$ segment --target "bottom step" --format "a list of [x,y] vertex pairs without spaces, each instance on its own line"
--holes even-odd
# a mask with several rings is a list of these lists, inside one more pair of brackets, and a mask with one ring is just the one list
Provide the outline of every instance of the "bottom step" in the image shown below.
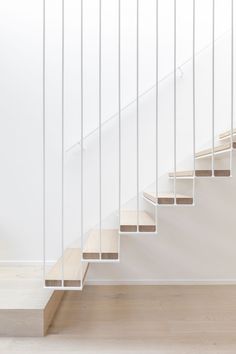
[[0,337],[41,337],[45,335],[59,306],[65,291],[47,289],[43,288],[42,279],[42,270],[41,266],[0,266]]
[[[68,248],[64,251],[64,255],[56,263],[46,275],[45,284],[46,287],[61,287],[64,285],[64,287],[76,287],[81,288],[83,284],[87,271],[88,267],[88,263],[82,262],[81,255],[81,249],[77,248]],[[64,284],[62,279],[64,277]],[[62,274],[63,271],[64,276]]]
[[[137,216],[137,211],[121,211],[120,230],[122,232],[156,232],[156,226],[155,222],[151,216],[145,211],[139,211],[139,213]],[[138,224],[139,226],[136,225]]]
[[[174,194],[167,194],[159,195],[157,198],[156,193],[150,192],[144,192],[143,194],[145,198],[149,200],[155,204],[166,205],[173,205],[175,202],[175,198]],[[193,197],[177,194],[176,197],[176,204],[181,205],[192,205],[193,203]]]

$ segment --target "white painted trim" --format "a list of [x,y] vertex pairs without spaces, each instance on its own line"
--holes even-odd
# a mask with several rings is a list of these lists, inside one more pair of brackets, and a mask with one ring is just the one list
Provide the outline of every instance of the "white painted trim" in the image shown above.
[[[0,261],[0,266],[43,266],[43,261],[41,260],[27,260],[29,261],[21,260],[10,260],[8,261]],[[49,265],[53,264],[57,261],[55,260],[49,260],[51,261],[47,261],[46,264]]]
[[144,279],[136,280],[132,279],[124,280],[120,279],[116,280],[108,279],[90,279],[85,282],[85,285],[140,285],[236,285],[236,279]]
[[[203,279],[199,278],[193,279],[184,279],[178,278],[176,279],[115,279],[117,280],[109,279],[89,279],[85,281],[85,285],[144,285],[236,285],[236,278],[227,278],[223,279],[221,278],[217,279],[209,278]],[[25,261],[20,261],[12,260],[10,261],[0,261],[0,266],[43,266],[43,261],[31,261],[33,260]],[[46,262],[49,265],[55,263],[56,261],[51,260]]]

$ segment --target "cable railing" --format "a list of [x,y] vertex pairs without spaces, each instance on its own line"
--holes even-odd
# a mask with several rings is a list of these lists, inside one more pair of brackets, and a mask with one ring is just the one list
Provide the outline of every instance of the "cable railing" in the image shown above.
[[[178,0],[173,0],[173,31],[172,35],[173,43],[173,70],[160,79],[159,66],[160,35],[159,28],[160,9],[158,0],[156,0],[155,25],[155,84],[140,94],[140,21],[141,17],[140,2],[136,0],[135,16],[136,20],[135,33],[135,98],[124,107],[122,107],[121,96],[121,13],[122,5],[121,0],[117,0],[117,45],[118,49],[117,72],[117,112],[106,120],[102,121],[103,95],[102,91],[103,77],[103,62],[102,58],[103,50],[103,0],[98,0],[98,56],[96,60],[98,67],[98,126],[86,135],[84,133],[84,1],[81,0],[80,54],[81,58],[80,74],[81,74],[80,140],[69,147],[65,149],[65,0],[61,2],[61,108],[60,124],[61,128],[61,152],[60,179],[61,183],[60,198],[60,234],[58,239],[60,246],[60,259],[49,273],[46,268],[46,242],[47,236],[46,211],[46,89],[46,21],[46,5],[44,0],[43,5],[43,239],[44,277],[46,286],[55,289],[82,289],[88,262],[120,262],[120,234],[157,234],[158,218],[160,187],[159,183],[160,167],[159,127],[160,123],[159,101],[160,97],[160,85],[173,77],[173,86],[171,90],[173,102],[171,141],[173,145],[171,152],[173,160],[173,171],[171,175],[173,188],[171,205],[178,206],[178,178],[185,178],[191,181],[193,206],[195,197],[196,163],[196,58],[208,49],[212,50],[211,57],[211,150],[208,154],[211,158],[211,167],[206,177],[217,177],[215,159],[217,153],[215,143],[215,106],[216,102],[215,83],[216,68],[215,49],[216,42],[231,33],[231,93],[230,136],[231,146],[229,159],[230,163],[230,175],[232,175],[232,149],[234,129],[234,9],[233,0],[231,0],[231,28],[216,39],[216,2],[212,0],[211,25],[212,42],[196,53],[196,0],[192,0],[192,10],[191,14],[192,28],[191,57],[179,66],[177,64],[177,20]],[[151,205],[155,220],[144,210],[144,206],[141,200],[141,171],[142,167],[140,141],[142,136],[140,106],[140,99],[153,91],[155,92],[155,127],[153,128],[155,137],[153,165],[155,165],[155,201]],[[103,184],[103,174],[104,168],[102,156],[103,142],[102,129],[107,124],[118,119],[117,143],[118,159],[118,183],[116,187],[117,204],[115,210],[119,212],[115,227],[104,227],[103,210],[103,199],[106,188]],[[191,88],[192,101],[191,110],[192,128],[191,135],[192,139],[191,154],[192,171],[186,175],[178,174],[177,142],[182,138],[177,131],[177,110],[178,106],[177,93],[177,78],[182,77],[184,67],[190,62],[191,66],[192,77]],[[69,248],[65,240],[66,236],[65,227],[65,182],[66,178],[65,167],[65,154],[80,146],[80,225],[79,246]],[[122,200],[122,113],[134,105],[135,106],[134,123],[135,121],[133,148],[136,154],[135,159],[135,177],[133,183],[135,190],[131,210],[125,210]],[[85,210],[86,188],[84,142],[94,134],[98,134],[98,144],[96,152],[96,159],[98,168],[97,175],[92,176],[97,182],[96,186],[97,198],[98,218],[97,227],[89,232],[85,224],[85,214],[91,211]],[[78,272],[73,271],[78,266]],[[95,196],[91,202],[95,201]]]
[[[184,67],[188,64],[192,62],[194,60],[196,63],[196,58],[212,47],[212,43],[210,43],[200,50],[196,52],[194,48],[195,53],[195,57],[192,56],[190,57],[180,65],[178,66],[176,71],[177,77],[177,78],[182,79],[184,75]],[[158,81],[158,86],[159,86],[174,77],[174,71],[171,71],[159,80]],[[119,118],[119,112],[116,112],[109,117],[104,121],[102,123],[102,128],[104,127],[112,121]],[[80,139],[71,145],[66,148],[66,153],[70,152],[76,148],[80,148],[80,146],[82,138],[80,136]],[[140,99],[147,95],[154,90],[156,90],[157,85],[155,83],[146,90],[140,94],[139,95],[139,99]],[[99,127],[93,128],[90,132],[83,136],[83,141],[85,141],[89,139],[89,138],[97,133],[99,129]],[[123,113],[129,108],[133,105],[136,104],[137,99],[135,98],[132,100],[127,104],[123,107],[121,107],[121,113]],[[216,43],[231,33],[231,29],[229,29],[215,39],[215,43]]]

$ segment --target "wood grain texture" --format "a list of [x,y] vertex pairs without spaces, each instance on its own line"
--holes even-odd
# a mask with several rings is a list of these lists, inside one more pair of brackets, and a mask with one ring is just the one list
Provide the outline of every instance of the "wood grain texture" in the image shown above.
[[64,287],[79,287],[81,286],[87,271],[88,265],[87,263],[81,262],[82,258],[81,249],[77,248],[67,248],[64,253],[63,257],[61,257],[46,275],[45,286],[53,286],[58,287],[62,286],[62,265],[64,262]]
[[63,291],[58,290],[54,291],[50,299],[43,310],[43,335],[46,335],[49,327],[50,326],[54,316],[63,298],[65,292]]
[[46,337],[42,338],[0,338],[0,352],[4,354],[53,354],[57,353],[66,354],[78,353],[127,354],[236,354],[236,307],[235,303],[236,295],[236,285],[203,286],[203,285],[183,286],[85,286],[83,292],[74,291],[66,292]]
[[[55,291],[43,288],[42,275],[43,277],[42,267],[30,266],[20,266],[16,267],[12,266],[0,266],[0,337],[8,337],[12,336],[17,337],[40,337],[44,336],[57,310],[63,295],[63,291]],[[0,341],[0,353],[1,351],[1,339]]]
[[[174,178],[175,175],[177,179],[178,178],[192,178],[194,175],[194,171],[177,171],[176,174],[174,172],[170,172],[169,175],[170,178]],[[212,170],[195,170],[195,173],[196,177],[211,177],[212,175]],[[230,170],[214,170],[214,176],[217,177],[229,177],[230,175]]]
[[[119,237],[118,230],[108,230],[105,229],[101,230],[101,259],[106,260],[118,259]],[[86,259],[99,259],[100,257],[100,230],[93,230],[89,235],[87,241],[86,239],[85,247],[83,253],[83,258]]]
[[[143,194],[145,198],[149,199],[152,202],[156,204],[164,205],[170,205],[174,204],[175,200],[175,197],[173,193],[171,194],[160,194],[157,198],[156,193],[152,192],[144,192]],[[193,204],[193,197],[188,196],[179,194],[177,194],[176,197],[176,203],[180,205],[189,205]]]
[[87,351],[103,353],[137,353],[142,354],[146,353],[169,354],[236,354],[236,308],[235,304],[236,292],[236,286],[85,286],[83,293],[73,292],[68,292],[65,296],[49,331],[48,341],[42,349],[50,351],[55,349],[58,342],[58,350],[68,353],[81,350],[81,353]]
[[140,232],[155,232],[156,230],[156,226],[154,221],[150,214],[145,211],[139,211],[139,228],[137,225],[137,219],[138,221],[137,215],[137,211],[130,211],[126,210],[128,211],[121,211],[121,218],[120,231],[123,232],[135,232],[139,231]]
[[[218,153],[217,154],[226,152],[231,150],[231,148],[235,149],[236,147],[236,141],[235,143],[234,141],[232,145],[230,141],[229,143],[226,143],[219,146],[216,146],[214,149],[214,153]],[[196,159],[201,158],[207,157],[211,157],[212,155],[213,149],[211,148],[207,148],[209,149],[205,149],[201,151],[200,151],[195,155]]]

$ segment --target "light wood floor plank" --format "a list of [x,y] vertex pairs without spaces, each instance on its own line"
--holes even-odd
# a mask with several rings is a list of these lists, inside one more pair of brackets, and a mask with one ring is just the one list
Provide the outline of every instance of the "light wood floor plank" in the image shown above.
[[220,285],[218,286],[85,286],[83,292],[74,291],[66,293],[64,298],[51,326],[48,335],[44,338],[0,338],[0,353],[5,354],[76,354],[144,354],[236,354],[236,285]]

